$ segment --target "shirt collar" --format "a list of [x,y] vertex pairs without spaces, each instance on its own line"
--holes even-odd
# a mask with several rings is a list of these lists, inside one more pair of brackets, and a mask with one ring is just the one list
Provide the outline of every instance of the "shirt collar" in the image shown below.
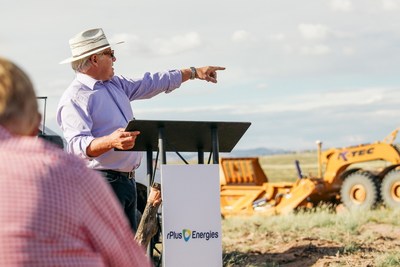
[[100,81],[93,78],[86,74],[78,72],[76,77],[79,82],[80,82],[92,90],[93,90],[96,83]]

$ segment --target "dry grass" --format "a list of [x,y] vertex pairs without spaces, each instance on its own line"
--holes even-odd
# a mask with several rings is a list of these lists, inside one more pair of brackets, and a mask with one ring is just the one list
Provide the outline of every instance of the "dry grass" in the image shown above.
[[[239,266],[284,266],[288,267],[309,266],[400,266],[400,211],[389,210],[382,207],[370,211],[348,212],[344,210],[340,213],[335,213],[335,207],[324,206],[311,210],[284,215],[268,217],[255,216],[251,217],[236,217],[224,219],[222,224],[223,234],[224,266],[230,267]],[[316,151],[279,155],[266,156],[260,157],[260,163],[270,182],[294,181],[298,178],[294,161],[299,160],[303,175],[308,176],[316,176],[318,171]],[[366,164],[360,164],[356,166],[373,169],[385,166],[384,162],[378,161]]]
[[351,265],[358,266],[400,266],[400,253],[398,249],[400,245],[400,211],[393,211],[382,208],[371,211],[357,212],[336,214],[330,207],[322,207],[311,211],[295,213],[289,215],[266,217],[257,216],[245,218],[235,217],[223,220],[223,228],[224,266],[347,266]]
[[260,157],[259,161],[261,166],[266,174],[270,182],[282,182],[280,181],[294,182],[298,178],[297,171],[295,166],[295,162],[297,159],[300,163],[300,165],[303,175],[312,176],[309,174],[317,175],[318,170],[317,159],[317,154],[314,150],[310,152],[296,153],[277,155],[273,155]]

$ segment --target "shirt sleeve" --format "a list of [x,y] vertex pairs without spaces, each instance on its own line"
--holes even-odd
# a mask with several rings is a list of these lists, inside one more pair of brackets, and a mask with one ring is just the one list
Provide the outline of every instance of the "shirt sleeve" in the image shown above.
[[182,83],[182,75],[180,70],[169,70],[171,71],[159,72],[153,74],[148,72],[140,79],[129,79],[122,76],[115,76],[131,102],[136,99],[147,99],[152,97],[163,92],[169,93],[178,88],[179,88]]
[[83,179],[80,187],[81,193],[81,212],[82,224],[88,234],[88,238],[93,242],[94,249],[100,252],[107,266],[137,266],[144,267],[151,266],[150,259],[146,256],[144,248],[139,245],[134,239],[133,233],[126,218],[125,217],[121,208],[110,188],[105,182],[103,177],[99,174],[92,170],[85,168],[81,176]]
[[59,110],[57,119],[59,124],[63,131],[64,137],[68,143],[66,148],[68,152],[76,155],[84,159],[91,159],[86,153],[86,149],[93,140],[94,138],[91,132],[91,128],[93,124],[92,120],[88,113],[88,111],[81,107],[85,106],[78,101],[68,100]]

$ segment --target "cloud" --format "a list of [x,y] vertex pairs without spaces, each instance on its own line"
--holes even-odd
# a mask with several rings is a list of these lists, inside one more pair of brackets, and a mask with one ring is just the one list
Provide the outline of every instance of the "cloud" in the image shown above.
[[267,37],[271,40],[280,41],[281,41],[285,39],[285,34],[283,33],[274,33],[276,34],[272,34]]
[[342,50],[343,54],[349,56],[354,55],[356,52],[354,48],[352,47],[346,46],[348,47],[343,47]]
[[231,41],[237,42],[241,42],[248,41],[250,39],[250,35],[247,31],[243,30],[237,30],[239,31],[235,31],[232,35],[231,39],[233,40]]
[[268,87],[269,86],[265,83],[260,83],[256,85],[256,88],[259,89],[267,89]]
[[142,40],[138,35],[125,33],[114,34],[110,39],[110,43],[116,43],[122,41],[125,43],[118,45],[118,52],[138,52],[151,53],[151,50],[146,41],[147,40]]
[[137,118],[151,119],[221,121],[250,121],[252,125],[241,141],[238,147],[274,147],[296,149],[314,148],[315,140],[322,139],[327,147],[349,145],[377,140],[381,140],[397,123],[397,113],[400,102],[400,90],[396,88],[371,88],[360,89],[345,89],[323,93],[314,92],[297,95],[286,95],[279,97],[260,98],[254,99],[240,98],[239,102],[231,101],[219,104],[215,103],[190,105],[189,102],[183,105],[166,107],[158,105],[150,107],[142,106],[136,109]]
[[163,55],[163,56],[176,54],[193,49],[200,46],[202,43],[200,36],[197,32],[190,32],[184,35],[176,35],[169,39],[159,38],[155,39],[152,43],[152,50],[158,55]]
[[396,106],[400,104],[400,94],[397,89],[383,88],[364,88],[366,89],[353,90],[349,89],[335,92],[322,93],[313,93],[297,95],[276,101],[272,99],[259,104],[250,101],[246,103],[235,103],[220,105],[204,106],[181,106],[166,108],[157,108],[153,107],[149,108],[142,107],[141,112],[145,114],[168,113],[195,113],[208,112],[236,114],[267,114],[289,112],[299,112],[320,110],[336,108],[339,110],[347,110],[352,107],[356,107],[376,105],[382,105],[386,109],[379,109],[380,115],[385,110],[390,110],[392,106]]
[[141,107],[140,112],[142,114],[148,115],[151,114],[186,114],[190,113],[217,112],[224,112],[232,110],[235,108],[234,105],[222,105],[218,106],[215,105],[211,106],[200,106],[202,107],[189,106],[183,107],[185,106],[176,107],[154,108],[156,107],[145,108]]
[[329,30],[327,26],[320,24],[300,24],[299,26],[298,24],[298,29],[303,38],[313,40],[321,40],[325,39],[328,35]]
[[397,10],[399,8],[399,4],[397,0],[382,0],[382,6],[384,10],[392,11],[393,10]]
[[330,3],[331,8],[336,11],[340,11],[347,12],[352,11],[353,8],[352,3],[350,0],[332,0]]
[[317,56],[321,55],[325,55],[330,53],[331,52],[331,48],[329,46],[322,44],[316,44],[318,45],[313,45],[305,46],[301,47],[300,52],[301,54],[306,55],[317,55]]
[[151,54],[159,56],[166,56],[173,55],[181,53],[185,51],[191,50],[201,46],[202,42],[200,37],[197,32],[188,32],[188,33],[181,35],[172,36],[171,38],[156,38],[152,40],[146,40],[137,35],[123,33],[114,35],[110,38],[110,42],[117,42],[123,40],[127,44],[119,46],[119,49],[127,51],[137,51],[142,52],[146,54]]
[[137,43],[139,42],[139,38],[137,35],[125,33],[118,33],[120,34],[116,34],[112,35],[109,39],[111,44],[112,43],[115,43],[123,41],[123,42],[128,43]]

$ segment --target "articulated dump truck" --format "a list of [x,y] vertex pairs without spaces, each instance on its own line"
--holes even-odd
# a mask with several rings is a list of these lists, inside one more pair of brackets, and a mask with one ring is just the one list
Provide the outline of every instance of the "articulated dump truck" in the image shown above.
[[[220,180],[221,212],[222,216],[263,214],[268,215],[286,214],[298,208],[311,208],[322,202],[338,204],[342,203],[349,209],[358,209],[371,208],[382,201],[387,207],[395,209],[400,208],[400,149],[394,143],[399,129],[396,129],[383,140],[369,144],[364,144],[342,148],[332,148],[325,151],[321,151],[321,142],[317,142],[318,146],[318,175],[303,176],[298,161],[296,163],[298,178],[295,182],[281,182],[273,183],[269,181],[261,166],[257,157],[237,158],[220,158]],[[376,161],[383,162],[383,166],[375,169],[360,167]]]

